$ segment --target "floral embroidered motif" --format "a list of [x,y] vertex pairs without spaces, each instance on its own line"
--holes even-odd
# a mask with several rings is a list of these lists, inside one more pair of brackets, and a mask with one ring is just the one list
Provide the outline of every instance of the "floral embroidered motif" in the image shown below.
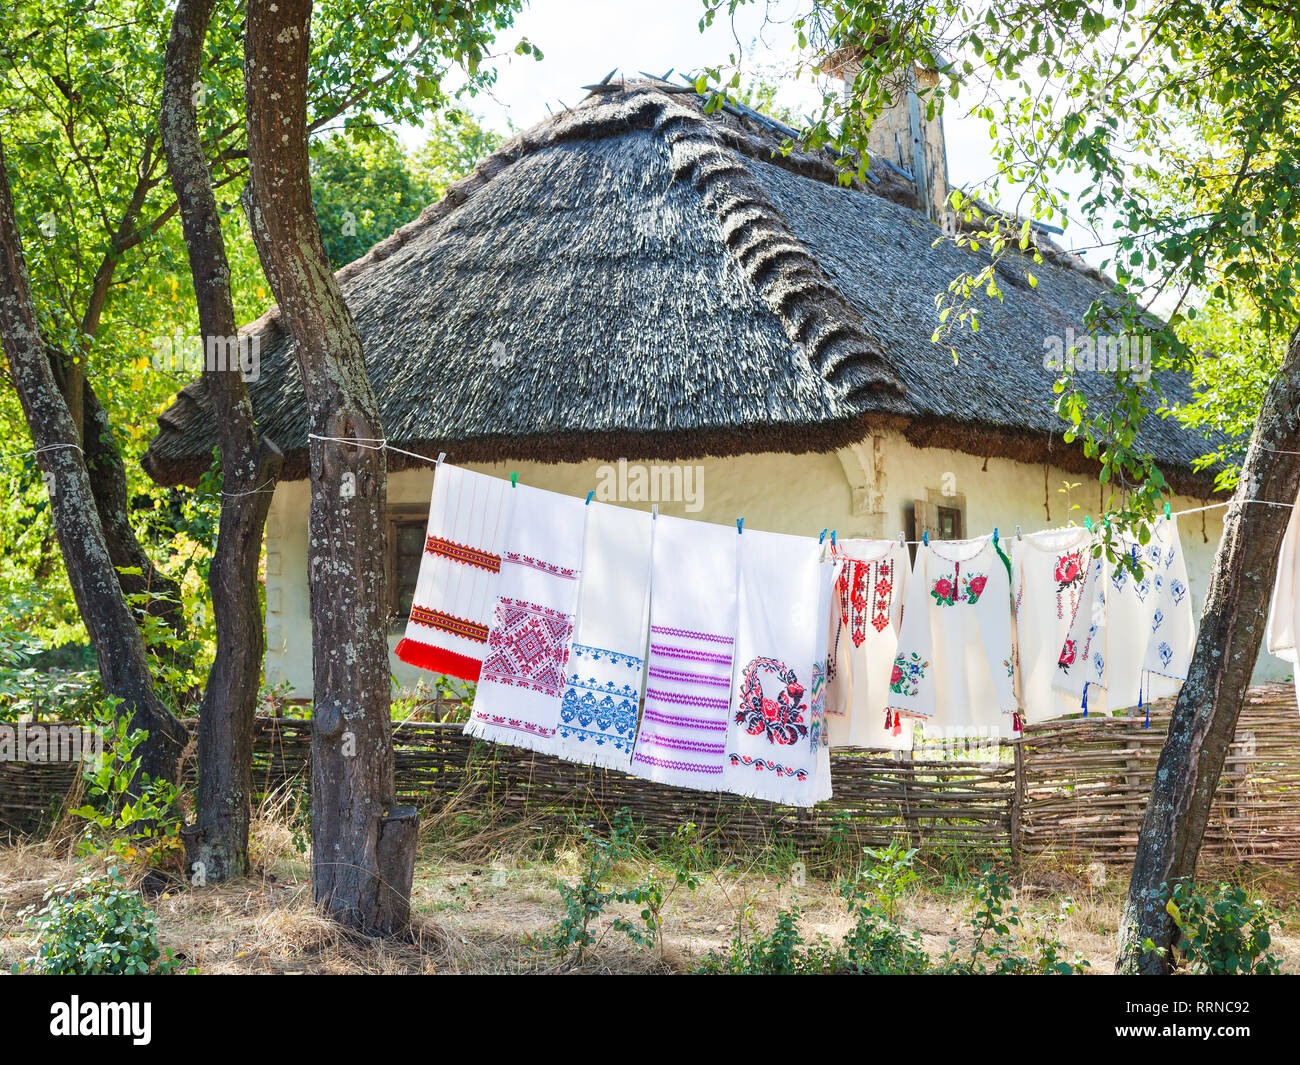
[[802,781],[807,780],[809,772],[805,769],[788,767],[767,759],[750,757],[732,752],[728,757],[733,766],[742,765],[749,767],[757,771],[770,771],[780,776],[793,778]]
[[937,605],[954,605],[959,602],[964,602],[970,605],[977,603],[986,585],[987,576],[980,574],[970,577],[955,574],[949,577],[940,577],[934,583],[930,594],[935,598]]
[[[810,733],[804,716],[810,707],[803,700],[806,690],[798,681],[796,672],[774,658],[755,657],[744,669],[738,695],[739,708],[734,719],[752,736],[765,736],[769,742],[781,745],[795,744]],[[774,699],[768,697],[763,688],[764,676],[773,677],[781,686]]]
[[572,632],[572,618],[564,613],[520,600],[501,598],[496,605],[494,623],[488,638],[489,652],[483,663],[481,679],[526,688],[545,694],[560,695],[563,685],[568,643]]
[[1180,605],[1187,592],[1186,586],[1181,581],[1174,579],[1170,585],[1170,593],[1176,605]]
[[910,697],[916,696],[919,692],[920,681],[924,679],[930,663],[922,658],[916,651],[907,656],[900,652],[896,658],[891,673],[889,688],[894,693]]
[[1065,599],[1069,600],[1071,614],[1077,607],[1078,599],[1081,593],[1085,574],[1085,564],[1083,558],[1083,549],[1058,556],[1055,567],[1054,578],[1057,584],[1057,619],[1063,619],[1065,615]]
[[1158,608],[1153,615],[1151,628],[1153,633],[1159,629],[1164,620],[1164,612]]
[[1163,665],[1168,669],[1173,656],[1173,651],[1168,643],[1162,642],[1158,645],[1157,652],[1159,657]]
[[1058,668],[1063,672],[1068,673],[1070,668],[1076,660],[1076,645],[1074,640],[1067,639],[1064,643],[1058,661]]
[[571,580],[576,579],[578,571],[571,568],[558,566],[517,552],[507,552],[503,557],[503,561],[535,569],[553,576]]
[[[572,667],[561,704],[559,734],[582,743],[592,740],[593,746],[609,746],[618,751],[630,751],[636,734],[639,697],[639,679],[642,660],[635,656],[617,653],[601,648],[574,643],[571,647]],[[610,671],[625,670],[623,682]],[[608,678],[602,682],[594,672],[601,672]]]

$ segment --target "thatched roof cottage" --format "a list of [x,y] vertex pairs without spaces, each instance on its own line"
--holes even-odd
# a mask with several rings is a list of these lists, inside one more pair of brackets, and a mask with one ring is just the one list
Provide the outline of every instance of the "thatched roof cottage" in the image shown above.
[[[984,302],[979,330],[936,345],[936,295],[975,260],[940,237],[942,126],[895,117],[867,182],[844,188],[831,159],[777,150],[787,133],[772,120],[739,106],[706,114],[701,98],[681,87],[651,80],[597,85],[584,102],[515,137],[416,218],[338,274],[362,339],[388,440],[404,450],[452,461],[570,494],[614,499],[707,520],[813,535],[830,526],[842,536],[958,536],[1050,527],[1098,510],[1102,496],[1095,463],[1063,439],[1044,356],[1074,332],[1106,285],[1096,272],[1036,232],[1044,264],[1011,261],[997,267],[1004,299]],[[245,331],[259,341],[261,369],[251,392],[260,424],[287,453],[267,531],[267,681],[310,695],[311,657],[307,583],[307,425],[290,339],[273,310]],[[216,436],[203,383],[190,383],[164,413],[144,465],[161,485],[194,484],[209,464]],[[433,472],[429,465],[392,453],[389,520],[395,645],[415,578]],[[1143,432],[1176,492],[1175,509],[1203,504],[1212,493],[1212,476],[1191,466],[1211,445],[1173,419],[1153,417]],[[1204,593],[1222,511],[1183,520],[1182,532],[1197,604]],[[1099,403],[1113,392],[1109,373],[1082,373],[1085,387]],[[1171,376],[1160,381],[1171,404],[1189,398],[1187,381]],[[916,181],[909,151],[930,162],[927,180]],[[394,673],[406,683],[418,674],[394,658]]]

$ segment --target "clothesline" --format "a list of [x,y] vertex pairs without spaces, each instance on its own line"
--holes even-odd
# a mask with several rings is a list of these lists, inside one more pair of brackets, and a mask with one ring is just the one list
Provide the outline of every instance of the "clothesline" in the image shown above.
[[[342,443],[377,451],[385,450],[406,456],[436,467],[440,465],[445,458],[445,452],[440,454],[437,460],[431,459],[426,456],[401,449],[389,444],[385,438],[338,438],[309,433],[309,438],[322,441]],[[1283,503],[1257,499],[1248,499],[1239,501],[1233,500],[1172,512],[1168,515],[1172,519],[1231,506],[1236,502],[1260,504],[1294,510],[1295,504]],[[926,542],[919,540],[904,540],[900,538],[900,542],[914,546]]]

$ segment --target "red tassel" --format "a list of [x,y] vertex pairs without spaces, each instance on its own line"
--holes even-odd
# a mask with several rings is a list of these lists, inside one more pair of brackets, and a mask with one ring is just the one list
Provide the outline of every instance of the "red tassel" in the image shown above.
[[1020,713],[1016,712],[1013,715],[1013,731],[1016,733],[1023,733],[1023,725]]
[[902,734],[901,714],[896,712],[894,718],[893,735],[898,736]]
[[891,710],[887,709],[886,714],[885,727],[887,731],[891,729],[893,718]]
[[481,661],[445,649],[424,644],[409,638],[402,638],[394,650],[397,657],[408,664],[433,672],[475,682],[479,680],[482,665]]

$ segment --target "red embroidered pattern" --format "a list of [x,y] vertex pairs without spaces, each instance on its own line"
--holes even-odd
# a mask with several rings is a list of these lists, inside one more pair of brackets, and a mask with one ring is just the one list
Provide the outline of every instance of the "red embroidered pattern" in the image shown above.
[[563,688],[568,646],[573,627],[571,615],[520,600],[501,598],[496,605],[494,621],[488,640],[489,652],[484,661],[480,678],[503,684],[527,688],[537,692],[559,696]]
[[443,557],[495,573],[500,571],[501,560],[499,556],[442,538],[430,535],[426,537],[425,552],[437,556]]
[[504,561],[514,564],[528,567],[558,577],[571,580],[576,579],[577,573],[576,569],[558,566],[530,556],[526,556],[516,552],[507,552],[504,556]]
[[868,619],[878,633],[888,627],[893,585],[893,565],[886,558],[872,562],[848,561],[836,585],[840,603],[841,618],[844,626],[848,628],[855,646],[861,646],[865,638],[865,626]]
[[1072,616],[1077,609],[1086,570],[1082,549],[1057,556],[1054,574],[1054,579],[1057,585],[1056,595],[1058,619],[1064,619],[1064,599],[1068,596]]
[[432,628],[440,629],[465,638],[479,642],[488,642],[489,630],[486,626],[439,611],[417,605],[412,606],[411,620]]

